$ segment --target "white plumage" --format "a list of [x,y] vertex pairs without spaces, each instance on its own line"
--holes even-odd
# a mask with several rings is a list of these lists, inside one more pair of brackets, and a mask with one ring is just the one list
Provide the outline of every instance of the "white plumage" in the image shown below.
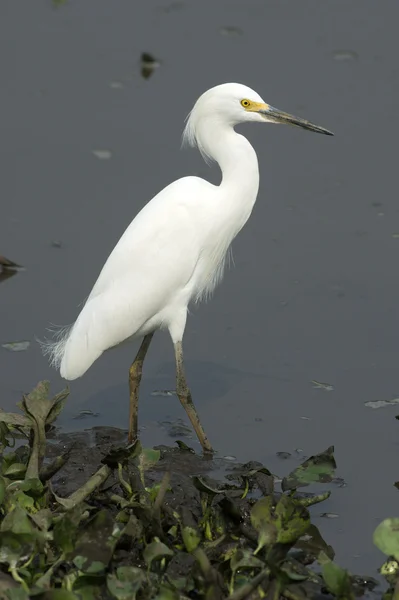
[[226,256],[231,243],[251,214],[258,193],[259,175],[256,153],[247,139],[234,131],[234,126],[241,122],[286,122],[324,133],[330,133],[309,123],[276,110],[265,103],[256,92],[241,84],[224,84],[208,90],[199,98],[189,116],[183,137],[189,144],[198,146],[205,159],[212,159],[218,163],[222,172],[222,181],[218,187],[198,177],[184,177],[167,186],[142,209],[127,228],[106,262],[85,304],[73,326],[60,332],[58,341],[46,343],[45,350],[49,353],[53,365],[59,367],[61,376],[69,381],[81,377],[104,351],[132,337],[144,336],[160,328],[168,328],[175,346],[182,341],[186,321],[188,304],[210,293],[221,279]]

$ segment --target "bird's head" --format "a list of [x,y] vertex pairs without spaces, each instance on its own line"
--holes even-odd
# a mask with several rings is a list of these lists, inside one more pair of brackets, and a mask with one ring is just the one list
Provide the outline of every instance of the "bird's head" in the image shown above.
[[306,120],[281,111],[268,104],[253,90],[245,85],[234,83],[228,83],[213,87],[200,96],[189,116],[185,134],[190,143],[190,132],[195,135],[195,130],[201,121],[219,122],[223,122],[233,127],[239,123],[252,122],[288,124],[300,127],[311,131],[328,135],[333,135],[333,133]]

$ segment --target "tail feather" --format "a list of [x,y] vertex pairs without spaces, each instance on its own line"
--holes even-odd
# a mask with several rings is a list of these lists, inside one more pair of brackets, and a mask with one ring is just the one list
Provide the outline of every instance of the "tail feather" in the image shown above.
[[87,332],[82,331],[82,320],[78,318],[74,324],[66,327],[52,328],[51,331],[55,339],[39,341],[43,354],[49,357],[50,365],[60,371],[60,376],[67,380],[73,380],[82,376],[102,353],[103,351],[89,344]]
[[41,348],[43,355],[49,357],[50,366],[59,370],[65,350],[65,346],[73,326],[73,325],[59,327],[53,326],[47,330],[56,338],[52,340],[46,338],[43,340],[37,340]]

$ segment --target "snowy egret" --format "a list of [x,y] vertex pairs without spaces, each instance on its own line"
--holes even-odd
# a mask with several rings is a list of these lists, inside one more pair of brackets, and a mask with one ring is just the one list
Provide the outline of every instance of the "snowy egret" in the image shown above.
[[249,141],[234,130],[234,126],[242,122],[286,123],[327,135],[333,135],[330,131],[277,109],[264,102],[256,92],[242,84],[228,83],[209,89],[197,101],[187,119],[183,140],[198,148],[205,159],[217,161],[222,173],[221,183],[217,186],[195,176],[184,177],[170,184],[145,205],[129,225],[106,262],[83,308],[72,326],[59,332],[57,340],[45,343],[45,350],[63,378],[73,380],[82,376],[104,351],[134,337],[144,338],[129,372],[130,403],[129,420],[129,442],[137,437],[138,399],[143,363],[155,329],[168,329],[174,345],[176,365],[176,393],[194,428],[204,451],[212,451],[192,400],[185,376],[182,343],[189,303],[208,296],[222,278],[226,256],[231,243],[249,218],[258,194],[259,176],[257,156]]

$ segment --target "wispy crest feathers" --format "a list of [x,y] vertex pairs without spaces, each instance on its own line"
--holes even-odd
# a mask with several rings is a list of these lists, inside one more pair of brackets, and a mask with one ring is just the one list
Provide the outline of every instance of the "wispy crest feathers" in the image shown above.
[[199,122],[198,111],[199,113],[198,101],[185,119],[186,123],[182,136],[182,147],[187,146],[193,147],[197,147],[201,154],[205,162],[209,165],[212,163],[213,159],[206,151],[201,143],[200,139],[197,134],[198,120]]

